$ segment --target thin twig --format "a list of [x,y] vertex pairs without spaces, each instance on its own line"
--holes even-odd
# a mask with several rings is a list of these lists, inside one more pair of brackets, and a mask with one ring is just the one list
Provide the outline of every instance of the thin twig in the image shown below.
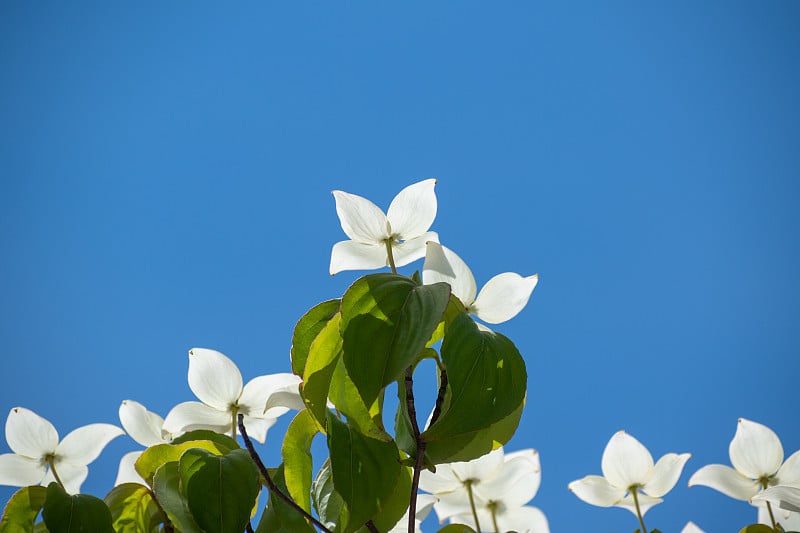
[[421,433],[418,426],[413,389],[413,367],[408,367],[405,371],[404,379],[406,398],[406,402],[408,413],[414,434],[416,446],[416,458],[412,476],[411,495],[410,499],[409,512],[408,533],[415,533],[416,528],[415,523],[417,497],[420,474],[424,464],[424,458],[426,443],[421,437]]
[[373,533],[380,533],[379,531],[372,520],[368,520],[365,525],[370,532]]
[[437,421],[441,413],[442,407],[445,397],[448,382],[448,378],[446,370],[443,366],[439,366],[440,374],[440,384],[436,401],[431,419],[430,425]]
[[260,472],[265,479],[270,492],[276,494],[290,506],[317,526],[318,528],[327,533],[333,533],[327,527],[307,512],[276,486],[263,463],[255,450],[244,425],[243,418],[243,414],[238,414],[238,424],[240,432],[250,456],[256,464]]
[[254,531],[250,522],[248,520],[248,523],[246,525],[246,530],[245,528],[246,533],[254,533]]

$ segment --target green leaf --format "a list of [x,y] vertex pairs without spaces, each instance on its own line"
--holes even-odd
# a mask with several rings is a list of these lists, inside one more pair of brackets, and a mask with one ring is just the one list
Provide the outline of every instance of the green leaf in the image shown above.
[[114,533],[111,513],[104,501],[93,496],[84,494],[70,495],[59,486],[56,482],[52,482],[46,489],[46,499],[42,513],[45,525],[51,533]]
[[466,311],[464,305],[458,297],[453,294],[452,293],[441,322],[437,326],[430,339],[426,345],[430,347],[437,342],[442,339],[446,332],[450,323],[461,314]]
[[327,403],[332,377],[335,369],[341,358],[342,341],[339,333],[340,315],[336,314],[329,320],[319,332],[310,346],[304,372],[304,381],[300,386],[301,395],[308,409],[314,417],[321,431],[326,431]]
[[336,299],[323,302],[313,307],[300,319],[295,327],[292,339],[291,356],[292,372],[298,376],[303,377],[312,344],[321,331],[339,310],[340,304],[340,300]]
[[421,286],[405,276],[383,273],[364,276],[355,282],[344,294],[341,305],[342,321],[340,326],[343,340],[343,357],[348,372],[366,405],[372,405],[383,388],[399,378],[402,373],[425,347],[442,318],[450,300],[450,286],[445,283]]
[[[315,533],[315,529],[309,523],[299,512],[288,504],[275,493],[270,493],[268,504],[256,529],[256,533]],[[282,465],[278,468],[269,470],[270,476],[277,487],[285,494],[287,493],[284,475],[284,466]]]
[[380,512],[371,519],[379,531],[388,531],[394,527],[407,511],[410,503],[412,475],[412,469],[407,467],[402,467],[398,478],[397,483],[387,499],[382,502]]
[[193,440],[176,444],[159,444],[146,449],[135,463],[135,469],[144,480],[151,486],[153,486],[153,478],[156,471],[163,465],[169,462],[177,462],[185,451],[189,449],[201,449],[213,452],[217,455],[221,455],[231,450],[225,445],[219,444],[210,440]]
[[150,490],[146,487],[137,483],[124,483],[113,488],[104,499],[111,512],[113,529],[118,533],[150,533],[158,531],[161,524],[165,522],[167,518],[154,499]]
[[330,459],[328,458],[323,464],[318,473],[312,486],[312,503],[319,519],[329,530],[340,532],[347,521],[348,512],[341,497],[335,490],[331,473]]
[[741,529],[739,533],[775,533],[775,530],[768,526],[763,524],[754,524],[744,527],[746,528]]
[[399,452],[393,440],[388,442],[367,437],[329,413],[328,418],[328,445],[330,452],[332,474],[336,491],[342,497],[350,513],[346,532],[354,531],[377,514],[388,501],[400,475]]
[[340,359],[333,372],[329,393],[331,401],[339,411],[345,415],[350,423],[362,433],[371,437],[387,441],[392,439],[384,429],[380,404],[380,396],[368,409],[347,371],[344,362]]
[[465,313],[454,320],[444,338],[441,349],[442,360],[447,372],[451,394],[447,408],[441,415],[422,435],[427,442],[449,439],[486,428],[510,415],[524,402],[527,378],[524,361],[513,343],[502,334],[486,331],[480,331],[474,321]]
[[225,453],[232,450],[241,448],[237,441],[229,436],[209,430],[201,429],[197,429],[186,433],[178,437],[171,441],[173,445],[181,444],[192,441],[210,441],[218,445],[218,448]]
[[450,524],[440,529],[437,533],[475,533],[475,531],[470,527],[466,525],[460,524]]
[[307,409],[299,412],[292,421],[287,429],[282,447],[282,453],[285,479],[288,492],[292,499],[306,511],[311,512],[310,496],[313,464],[312,465],[311,445],[314,437],[319,431],[313,417]]
[[33,533],[35,521],[45,503],[46,488],[41,486],[28,486],[20,489],[12,495],[5,507],[0,524],[0,533]]
[[189,449],[180,457],[179,468],[182,491],[186,497],[189,508],[197,524],[207,533],[226,533],[243,531],[248,522],[260,489],[259,473],[248,452],[242,449],[231,451],[221,456],[202,449]]
[[180,478],[178,462],[174,461],[163,464],[155,473],[152,486],[157,501],[166,514],[170,521],[179,533],[203,533],[202,529],[196,523],[189,508],[187,499],[180,490]]

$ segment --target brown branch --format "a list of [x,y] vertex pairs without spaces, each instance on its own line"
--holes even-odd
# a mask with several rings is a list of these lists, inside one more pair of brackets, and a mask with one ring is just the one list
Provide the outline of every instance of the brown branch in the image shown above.
[[441,414],[442,407],[445,397],[448,382],[448,378],[446,370],[443,366],[439,366],[440,374],[440,384],[434,410],[431,419],[430,425],[434,424]]
[[404,379],[406,400],[407,408],[414,435],[416,446],[416,458],[412,476],[411,494],[409,508],[408,533],[415,533],[415,522],[417,498],[420,474],[424,464],[424,458],[426,443],[421,437],[421,433],[418,426],[413,389],[413,369],[410,365],[405,371]]

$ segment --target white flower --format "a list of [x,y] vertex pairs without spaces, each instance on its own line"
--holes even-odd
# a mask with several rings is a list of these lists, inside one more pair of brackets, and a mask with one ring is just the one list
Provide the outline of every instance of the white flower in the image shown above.
[[681,533],[706,533],[694,523],[690,520],[684,527],[681,531]]
[[619,431],[611,437],[604,451],[601,464],[603,476],[591,475],[569,483],[569,489],[582,500],[590,504],[605,507],[615,506],[627,509],[637,515],[634,493],[642,516],[653,506],[663,501],[661,497],[670,491],[678,481],[686,461],[692,456],[687,453],[681,454],[669,453],[660,458],[655,465],[651,454],[637,439],[623,431]]
[[0,485],[26,486],[40,483],[45,486],[58,479],[67,492],[73,494],[79,493],[81,485],[88,475],[88,465],[97,458],[107,444],[114,438],[124,434],[123,430],[111,424],[92,424],[75,429],[59,442],[59,436],[53,425],[48,421],[30,410],[20,407],[14,407],[9,413],[5,427],[7,444],[16,453],[0,455]]
[[292,374],[284,373],[260,376],[253,379],[244,386],[241,374],[236,364],[220,352],[207,349],[195,348],[189,351],[189,366],[188,379],[190,388],[201,402],[184,402],[174,407],[164,421],[163,430],[173,434],[180,434],[197,429],[207,429],[235,436],[237,431],[237,415],[242,413],[249,436],[261,443],[265,441],[267,430],[276,422],[278,417],[292,409],[301,409],[305,407],[299,394],[300,378]]
[[490,279],[478,293],[475,279],[472,272],[461,258],[449,249],[436,242],[428,242],[422,276],[424,285],[440,282],[447,282],[451,287],[452,293],[460,299],[467,312],[476,316],[483,321],[492,324],[504,322],[516,316],[525,306],[538,282],[538,275],[523,277],[515,273],[508,272],[497,275]]
[[[119,417],[123,427],[130,437],[139,444],[146,447],[171,442],[173,438],[172,434],[163,430],[164,419],[155,413],[149,411],[141,404],[132,400],[126,400],[121,403],[119,410]],[[129,482],[142,484],[146,483],[135,469],[134,465],[137,459],[142,455],[143,451],[134,451],[124,455],[120,462],[115,486]]]
[[541,471],[538,453],[531,449],[505,454],[502,447],[472,461],[438,465],[436,474],[424,470],[420,477],[420,487],[437,496],[440,501],[433,505],[441,523],[449,519],[453,522],[477,527],[470,503],[470,492],[474,502],[481,531],[502,531],[515,530],[521,533],[549,533],[549,527],[545,515],[538,508],[524,505],[535,496],[541,481]]
[[773,515],[777,522],[782,526],[785,531],[796,531],[800,530],[800,488],[782,485],[778,485],[766,489],[755,496],[750,501],[755,505],[759,505],[759,511],[758,515],[759,523],[773,525],[768,510],[763,502],[768,502],[772,505]]
[[[415,516],[415,529],[416,533],[421,533],[421,524],[429,514],[434,504],[439,500],[435,496],[427,494],[417,494],[417,504]],[[408,529],[408,509],[401,519],[399,519],[396,525],[387,533],[407,533]]]
[[753,498],[761,490],[770,486],[783,485],[800,488],[800,451],[796,452],[783,463],[784,453],[780,440],[770,428],[755,422],[739,418],[736,433],[729,446],[729,455],[733,468],[724,465],[714,464],[702,467],[689,479],[689,486],[700,485],[707,486],[734,498],[747,501]]
[[341,191],[333,191],[338,216],[343,230],[350,240],[338,242],[334,245],[331,256],[330,275],[346,270],[371,270],[390,265],[387,246],[391,247],[395,267],[403,266],[425,255],[425,242],[438,240],[437,233],[428,232],[437,212],[437,202],[434,190],[436,179],[427,179],[404,188],[393,200],[386,214],[372,202],[362,197]]

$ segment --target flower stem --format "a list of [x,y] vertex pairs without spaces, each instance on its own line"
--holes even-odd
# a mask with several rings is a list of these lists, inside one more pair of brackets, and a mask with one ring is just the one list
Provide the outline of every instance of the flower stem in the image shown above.
[[638,486],[634,486],[629,489],[632,495],[635,504],[636,514],[640,524],[642,533],[648,533],[648,530],[647,530],[643,520],[643,516],[640,509],[638,498]]
[[392,238],[384,240],[387,251],[388,262],[390,267],[393,274],[397,274],[397,272],[393,256],[392,247]]
[[[773,529],[777,530],[777,523],[776,523],[771,505],[769,501],[766,501],[766,505],[771,522]],[[762,478],[760,481],[762,490],[766,489],[769,485],[769,482],[767,478]]]
[[47,461],[51,471],[56,481],[63,490],[66,491],[65,485],[60,478],[58,474],[54,464],[55,462],[53,457],[47,457]]
[[232,438],[236,441],[237,433],[238,408],[234,407],[232,409],[232,423],[231,430]]
[[477,512],[474,499],[472,488],[472,480],[468,480],[465,484],[468,494],[470,505],[475,523],[476,529],[477,529],[477,533],[481,533],[481,529],[479,523]]
[[499,532],[501,531],[498,525],[496,514],[496,504],[492,504],[490,507],[492,520],[495,532]]

